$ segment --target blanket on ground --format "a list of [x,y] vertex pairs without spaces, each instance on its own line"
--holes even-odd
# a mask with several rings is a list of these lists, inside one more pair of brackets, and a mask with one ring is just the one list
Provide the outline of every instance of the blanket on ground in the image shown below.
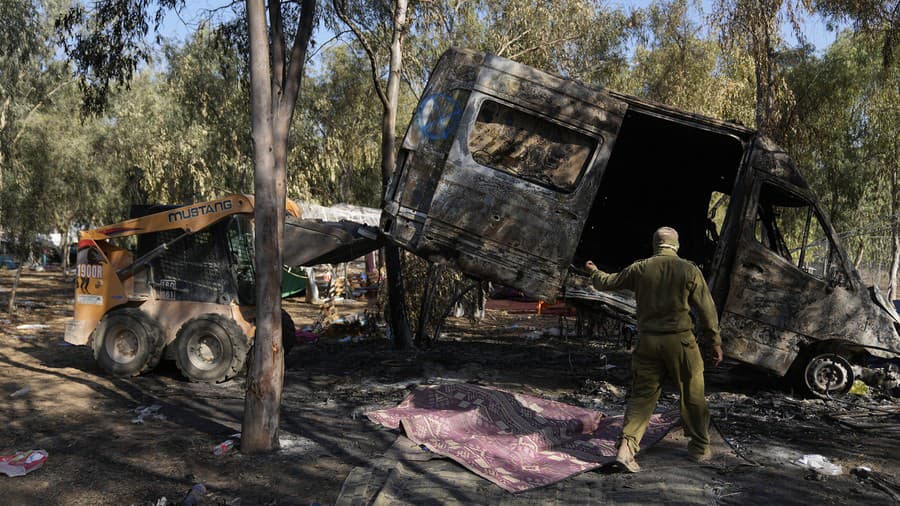
[[[622,416],[606,417],[603,413],[529,395],[517,394],[471,384],[445,384],[430,386],[420,386],[396,407],[366,413],[372,421],[393,429],[402,429],[411,440],[438,454],[451,458],[475,473],[511,492],[519,492],[551,484],[576,474],[596,468],[614,461],[617,441],[622,425]],[[642,441],[642,449],[651,446],[664,437],[680,420],[677,411],[653,416]]]

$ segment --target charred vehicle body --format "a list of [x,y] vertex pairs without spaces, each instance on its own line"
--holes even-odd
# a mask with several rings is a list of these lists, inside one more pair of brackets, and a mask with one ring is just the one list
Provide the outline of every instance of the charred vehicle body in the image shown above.
[[578,265],[591,258],[604,270],[615,271],[651,254],[650,235],[659,226],[672,226],[681,233],[681,255],[697,264],[707,278],[719,312],[726,352],[730,357],[784,375],[793,372],[805,387],[820,395],[849,389],[854,379],[849,362],[866,353],[888,357],[900,351],[900,318],[874,287],[866,287],[846,255],[826,215],[798,169],[782,149],[752,129],[609,91],[592,89],[503,58],[467,50],[451,49],[438,62],[404,139],[383,208],[382,229],[395,243],[430,260],[449,262],[471,276],[513,286],[539,298],[584,297],[603,302],[605,294],[571,287]]

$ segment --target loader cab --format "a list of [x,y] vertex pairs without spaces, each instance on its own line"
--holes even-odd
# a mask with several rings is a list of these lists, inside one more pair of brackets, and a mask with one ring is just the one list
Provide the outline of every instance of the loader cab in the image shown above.
[[[148,268],[135,275],[134,291],[148,298],[158,300],[205,302],[223,304],[234,302],[244,307],[255,304],[255,281],[253,246],[253,226],[250,214],[235,214],[205,229],[197,231],[175,242],[164,253],[153,260]],[[172,230],[138,235],[137,257],[141,257],[161,244],[168,243],[183,233],[179,230]]]

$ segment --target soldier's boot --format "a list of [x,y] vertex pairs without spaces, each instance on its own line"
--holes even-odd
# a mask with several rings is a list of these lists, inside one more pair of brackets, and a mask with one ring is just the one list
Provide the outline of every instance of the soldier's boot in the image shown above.
[[709,462],[712,458],[712,454],[711,450],[707,447],[704,451],[699,451],[689,447],[688,453],[688,457],[692,462],[699,463],[704,463]]
[[616,463],[625,471],[629,473],[636,473],[640,471],[640,467],[634,458],[634,454],[626,441],[622,440],[619,446],[616,458]]

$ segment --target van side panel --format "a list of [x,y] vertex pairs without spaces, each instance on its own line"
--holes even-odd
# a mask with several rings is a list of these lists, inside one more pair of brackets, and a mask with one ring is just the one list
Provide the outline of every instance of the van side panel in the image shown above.
[[396,180],[384,209],[382,227],[399,245],[433,261],[448,261],[469,275],[506,284],[546,299],[554,299],[566,274],[626,109],[625,104],[604,94],[501,58],[486,55],[475,76],[471,70],[477,61],[468,51],[449,51],[439,63],[408,130],[399,159]]

